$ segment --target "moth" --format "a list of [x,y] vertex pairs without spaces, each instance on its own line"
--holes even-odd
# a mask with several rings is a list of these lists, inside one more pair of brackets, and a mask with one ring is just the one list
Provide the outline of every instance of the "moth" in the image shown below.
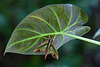
[[52,57],[56,58],[57,60],[58,58],[58,53],[53,41],[53,37],[49,36],[48,38],[42,37],[46,39],[47,39],[47,40],[38,46],[34,51],[34,52],[39,53],[45,51],[45,58],[43,59],[47,59],[46,58],[49,52],[50,54],[51,52]]

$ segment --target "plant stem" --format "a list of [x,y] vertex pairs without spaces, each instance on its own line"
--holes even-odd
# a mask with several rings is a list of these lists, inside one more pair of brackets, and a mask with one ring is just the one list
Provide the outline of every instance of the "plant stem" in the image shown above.
[[70,34],[62,33],[65,35],[75,38],[88,42],[95,44],[100,45],[100,42],[98,41],[93,40],[86,38],[83,37]]

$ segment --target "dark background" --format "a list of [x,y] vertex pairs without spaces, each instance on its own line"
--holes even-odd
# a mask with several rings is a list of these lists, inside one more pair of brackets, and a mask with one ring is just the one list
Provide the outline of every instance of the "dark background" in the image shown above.
[[[58,50],[59,54],[59,59],[57,60],[51,57],[49,54],[46,60],[44,60],[44,56],[34,55],[24,55],[11,53],[7,53],[4,57],[3,55],[5,48],[10,37],[14,29],[22,19],[23,19],[29,14],[34,11],[47,5],[54,4],[69,4],[67,3],[73,4],[81,8],[88,14],[89,18],[89,20],[87,24],[84,24],[91,27],[91,31],[83,36],[84,37],[92,39],[92,38],[95,33],[100,27],[100,0],[0,0],[0,67],[100,67],[100,46],[86,42],[76,39],[69,42],[65,44]],[[96,40],[100,41],[100,36],[95,39]]]

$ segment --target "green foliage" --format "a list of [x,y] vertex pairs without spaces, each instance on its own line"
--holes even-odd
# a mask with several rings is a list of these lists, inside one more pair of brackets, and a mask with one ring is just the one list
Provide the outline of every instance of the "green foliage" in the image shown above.
[[21,22],[16,28],[13,33],[8,43],[6,48],[5,53],[7,52],[11,52],[23,54],[30,54],[34,55],[35,54],[40,54],[38,55],[44,54],[44,52],[40,53],[35,53],[33,52],[36,47],[45,41],[46,40],[42,37],[48,37],[49,35],[53,37],[54,39],[54,43],[57,49],[59,48],[65,43],[73,39],[76,39],[68,36],[66,36],[64,35],[70,34],[74,35],[81,36],[88,32],[90,29],[90,27],[86,26],[81,26],[87,22],[88,18],[87,14],[81,9],[71,4],[58,4],[56,5],[49,5],[42,8],[30,14],[24,19]]

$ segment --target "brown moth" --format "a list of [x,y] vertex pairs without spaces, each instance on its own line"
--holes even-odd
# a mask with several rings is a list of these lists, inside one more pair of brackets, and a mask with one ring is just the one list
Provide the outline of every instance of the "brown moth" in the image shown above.
[[[44,58],[45,60],[47,56],[50,51],[51,55],[55,58],[58,59],[58,53],[53,41],[53,37],[48,36],[50,37],[44,39],[48,39],[47,40],[38,46],[34,51],[34,52],[39,53],[44,51],[45,49],[45,58]],[[43,36],[43,38],[44,38],[44,37]]]

